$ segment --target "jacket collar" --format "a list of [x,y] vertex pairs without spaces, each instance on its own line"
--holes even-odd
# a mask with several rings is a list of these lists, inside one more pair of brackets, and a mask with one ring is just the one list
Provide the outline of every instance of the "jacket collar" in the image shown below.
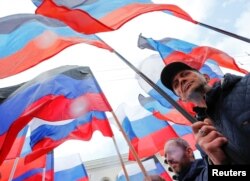
[[205,166],[204,160],[200,159],[196,159],[198,160],[193,161],[190,166],[183,171],[178,175],[178,180],[183,181],[194,180],[200,173],[204,168]]

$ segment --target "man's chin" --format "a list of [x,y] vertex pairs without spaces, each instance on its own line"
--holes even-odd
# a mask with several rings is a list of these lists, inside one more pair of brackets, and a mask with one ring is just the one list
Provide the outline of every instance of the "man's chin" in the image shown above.
[[204,93],[200,91],[195,87],[193,88],[188,91],[186,100],[189,102],[192,102],[198,104],[204,99]]
[[179,166],[178,165],[175,165],[171,166],[172,170],[176,173],[179,173],[180,171]]

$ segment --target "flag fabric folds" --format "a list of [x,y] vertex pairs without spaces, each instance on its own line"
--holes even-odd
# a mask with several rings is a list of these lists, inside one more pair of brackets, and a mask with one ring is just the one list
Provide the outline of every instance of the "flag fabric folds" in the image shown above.
[[46,161],[46,155],[43,155],[43,156],[35,160],[34,161],[27,164],[25,162],[24,158],[20,158],[18,162],[18,165],[14,175],[13,181],[21,181],[25,180],[27,181],[38,180],[42,180],[43,175],[43,171],[45,167]]
[[31,131],[30,140],[30,144],[33,151],[25,157],[27,161],[33,160],[38,157],[52,150],[67,140],[71,139],[84,140],[90,140],[94,131],[98,130],[105,136],[112,137],[113,135],[112,131],[107,118],[104,112],[96,111],[91,111],[76,119],[66,120],[58,122],[49,122],[36,118],[33,119],[30,124]]
[[[144,158],[155,154],[163,149],[166,141],[172,138],[178,137],[178,136],[171,126],[170,126],[168,122],[160,120],[153,116],[152,113],[146,110],[140,106],[130,107],[122,103],[117,109],[116,114],[119,119],[122,123],[122,126],[139,156],[140,158]],[[133,155],[129,151],[129,160],[134,160]]]
[[109,46],[102,42],[94,35],[87,35],[81,34],[75,31],[68,26],[61,22],[55,19],[49,18],[41,15],[27,14],[18,14],[9,16],[0,18],[0,28],[1,26],[0,35],[0,50],[0,78],[3,78],[14,75],[36,65],[37,64],[53,56],[69,46],[80,43],[85,43],[96,46],[102,48],[110,50]]
[[[28,129],[28,126],[27,126],[23,128],[22,131],[19,132],[16,139],[15,140],[14,144],[6,158],[7,159],[13,159],[19,157],[21,153],[23,145],[24,145],[25,140]],[[2,104],[9,96],[10,95],[21,86],[25,83],[21,83],[21,84],[11,86],[2,88],[0,88],[0,104]]]
[[163,11],[174,16],[184,19],[191,22],[196,23],[187,13],[177,6],[168,4],[155,4],[150,0],[108,0],[110,1],[102,0],[73,0],[69,1],[55,0],[32,0],[35,5],[38,7],[35,13],[58,19],[62,21],[70,26],[77,31],[88,34],[111,31],[119,28],[125,23],[139,15],[150,12],[157,11]]
[[25,126],[18,134],[16,139],[15,140],[11,149],[6,158],[7,159],[13,159],[21,156],[24,145],[26,139],[26,135],[28,130],[28,126]]
[[239,67],[238,67],[233,57],[230,56],[224,52],[215,48],[206,46],[198,46],[194,44],[178,39],[172,38],[166,38],[159,40],[155,40],[151,38],[146,38],[140,35],[138,42],[138,47],[143,48],[141,49],[147,48],[153,50],[158,51],[164,61],[165,64],[167,64],[178,61],[181,61],[198,70],[200,70],[203,66],[206,61],[211,60],[217,63],[219,66],[237,71],[245,74],[249,72]]
[[[158,175],[162,177],[165,181],[170,181],[172,180],[164,168],[158,160],[158,159],[154,157],[151,157],[143,161],[142,162],[142,163],[145,168],[145,169],[149,175]],[[128,164],[125,166],[129,176],[130,181],[137,181],[144,180],[144,177],[137,163],[132,163],[134,164]],[[126,181],[126,178],[122,170],[121,172],[119,173],[116,181]]]
[[[179,137],[186,140],[190,145],[193,150],[196,150],[195,141],[195,140],[191,127],[187,125],[191,125],[189,121],[185,119],[186,118],[181,115],[177,114],[178,112],[176,111],[177,116],[173,115],[173,111],[170,111],[170,113],[168,113],[168,110],[157,101],[155,100],[151,97],[144,97],[144,96],[140,94],[138,97],[138,99],[142,107],[151,112],[152,112],[153,115],[158,118],[158,119],[167,121],[174,130],[178,136]],[[173,118],[171,117],[175,117],[176,118],[172,121],[168,121],[168,117]],[[177,124],[179,122],[182,124]]]
[[[14,174],[12,180],[13,181],[23,181],[23,180],[27,181],[38,180],[42,180],[43,172],[43,170],[45,166],[46,159],[46,155],[44,155],[38,159],[34,160],[35,161],[28,163],[30,164],[25,164],[25,159],[23,158],[18,158],[4,161],[4,162],[0,167],[1,177],[2,175],[1,180],[9,180],[9,178],[11,175],[11,170],[14,169]],[[17,163],[16,168],[13,168],[16,161]]]
[[0,106],[0,113],[2,116],[0,130],[0,144],[1,148],[0,157],[0,164],[4,160],[10,149],[19,131],[35,117],[41,119],[52,122],[70,119],[76,119],[91,111],[110,111],[112,110],[109,104],[96,81],[89,67],[69,66],[64,66],[46,72],[23,85],[9,96]]
[[68,181],[89,181],[88,176],[83,163],[82,164],[81,158],[79,154],[73,154],[75,155],[70,155],[66,157],[61,157],[55,158],[54,164],[55,163],[54,167],[55,171],[54,180],[57,181],[67,180]]
[[0,105],[3,101],[4,102],[5,99],[8,98],[9,95],[11,94],[22,85],[24,84],[22,83],[20,84],[7,87],[0,88]]
[[[140,94],[138,97],[138,99],[142,107],[151,112],[156,117],[161,120],[171,121],[178,124],[189,125],[191,125],[191,123],[181,114],[176,110],[170,107],[169,108],[165,107],[152,97],[146,97]],[[192,111],[188,111],[189,113]],[[188,107],[186,108],[191,108],[189,107]]]

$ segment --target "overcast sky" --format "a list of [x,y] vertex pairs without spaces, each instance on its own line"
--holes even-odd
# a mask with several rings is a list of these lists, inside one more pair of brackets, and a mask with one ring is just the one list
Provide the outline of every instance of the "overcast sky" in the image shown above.
[[[182,39],[200,45],[208,45],[222,50],[228,53],[236,59],[239,65],[250,71],[250,46],[249,44],[201,27],[161,12],[143,14],[126,24],[118,30],[113,32],[99,34],[103,39],[136,66],[144,59],[155,52],[148,50],[142,50],[137,47],[138,36],[141,32],[144,36],[159,39],[166,37],[172,37]],[[85,44],[79,44],[70,47],[46,61],[20,74],[4,79],[0,80],[0,87],[4,87],[26,81],[34,77],[43,71],[57,67],[61,65],[74,65],[90,66],[114,110],[116,109],[118,105],[124,102],[130,105],[138,104],[137,97],[139,93],[144,93],[140,88],[135,78],[135,73],[113,54],[107,51]],[[247,0],[161,0],[155,0],[156,3],[172,3],[178,5],[188,13],[196,20],[243,36],[250,38],[250,28],[249,24],[250,14],[250,2]],[[90,142],[81,142],[81,144],[73,142],[62,145],[60,149],[57,149],[57,154],[69,154],[80,151],[84,160],[88,160],[114,154],[114,148],[109,138],[103,138],[98,131]],[[25,13],[34,13],[35,7],[30,0],[0,0],[0,18],[12,14]],[[119,144],[123,153],[127,151],[127,148],[117,129],[113,127],[118,139]],[[69,147],[75,149],[68,149]]]

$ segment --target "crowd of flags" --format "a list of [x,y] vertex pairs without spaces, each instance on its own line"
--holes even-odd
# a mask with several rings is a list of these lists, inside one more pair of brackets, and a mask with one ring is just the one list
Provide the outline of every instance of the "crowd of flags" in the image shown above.
[[[67,158],[56,159],[53,154],[53,149],[68,140],[74,139],[87,141],[91,139],[94,131],[99,130],[104,136],[114,137],[107,117],[105,113],[113,111],[98,83],[89,67],[73,66],[63,66],[48,71],[27,82],[17,85],[0,89],[0,168],[1,178],[16,180],[61,180],[89,180],[80,155],[74,155]],[[125,0],[121,1],[115,0],[84,0],[80,1],[76,0],[67,1],[55,0],[32,0],[37,7],[36,14],[18,14],[0,18],[0,78],[5,78],[22,72],[59,53],[68,47],[80,43],[86,43],[113,52],[112,48],[98,37],[95,33],[113,31],[119,28],[128,21],[141,14],[154,11],[161,11],[196,24],[197,22],[190,17],[187,13],[177,6],[169,4],[156,4],[149,0]],[[162,152],[166,141],[172,138],[180,137],[188,141],[194,150],[196,149],[194,139],[189,122],[164,99],[157,91],[145,84],[144,80],[138,77],[138,83],[150,97],[138,95],[138,106],[133,108],[128,105],[121,104],[116,112],[124,130],[140,158],[149,158],[143,161],[149,173],[161,175],[166,180],[172,180],[158,160],[151,157],[157,153]],[[247,71],[238,67],[233,58],[227,54],[215,48],[204,46],[198,46],[182,40],[171,38],[166,38],[159,40],[143,37],[141,34],[138,38],[138,47],[157,51],[160,56],[156,55],[150,57],[143,61],[139,68],[156,84],[160,87],[193,116],[192,104],[180,101],[176,95],[162,85],[159,74],[165,65],[177,60],[182,61],[210,76],[212,84],[223,76],[219,66],[246,73]],[[135,166],[131,165],[127,167],[131,181],[144,178],[141,171],[136,171]],[[125,180],[124,173],[119,173],[117,180]],[[135,159],[130,152],[128,160]],[[26,136],[29,129],[30,135]]]

